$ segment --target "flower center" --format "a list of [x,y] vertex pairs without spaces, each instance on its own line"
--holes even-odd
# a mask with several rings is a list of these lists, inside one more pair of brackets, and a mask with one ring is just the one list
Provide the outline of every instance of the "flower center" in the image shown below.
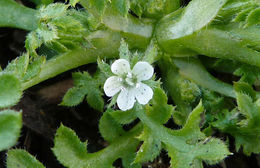
[[130,72],[128,72],[125,77],[124,84],[129,87],[135,87],[137,84],[137,78]]

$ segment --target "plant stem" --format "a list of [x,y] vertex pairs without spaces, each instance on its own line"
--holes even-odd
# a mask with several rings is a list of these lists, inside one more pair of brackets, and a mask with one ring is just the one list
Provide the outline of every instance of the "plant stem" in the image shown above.
[[23,84],[23,88],[24,90],[41,82],[64,72],[83,65],[91,63],[96,62],[96,61],[98,57],[103,58],[110,58],[115,57],[119,54],[117,54],[120,43],[121,38],[119,33],[110,31],[99,31],[92,35],[93,36],[92,43],[95,47],[95,48],[88,49],[84,48],[78,48],[57,56],[49,60],[44,64],[42,66],[41,72],[34,78],[31,80]]
[[19,4],[13,0],[0,0],[0,27],[9,27],[18,28],[26,30],[33,30],[37,28],[37,11],[33,9],[29,8],[26,7]]

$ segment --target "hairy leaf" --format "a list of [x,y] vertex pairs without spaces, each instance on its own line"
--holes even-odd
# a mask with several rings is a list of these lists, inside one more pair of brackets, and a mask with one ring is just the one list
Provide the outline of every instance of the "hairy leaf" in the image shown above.
[[87,101],[91,107],[99,111],[103,111],[104,106],[104,102],[103,97],[102,99],[103,94],[100,90],[100,85],[101,85],[97,79],[93,78],[86,72],[82,73],[78,72],[73,74],[74,84],[75,86],[68,91],[65,95],[61,104],[61,105],[70,106],[75,106],[82,102],[84,99],[86,95],[87,97]]
[[8,150],[7,157],[7,168],[45,168],[37,159],[24,150],[18,149],[13,149],[9,151]]
[[128,165],[131,168],[139,168],[141,166],[129,164],[129,159],[132,164],[131,158],[138,144],[138,141],[134,137],[140,133],[140,127],[138,127],[127,134],[118,138],[112,142],[109,146],[98,152],[94,153],[87,153],[86,144],[81,142],[77,136],[74,131],[62,125],[58,130],[55,139],[55,144],[53,150],[55,155],[62,164],[67,167],[76,168],[90,168],[113,167],[112,165],[115,160],[122,158],[124,165]]
[[22,126],[22,113],[14,111],[15,110],[3,110],[5,111],[0,111],[0,151],[5,150],[15,145],[20,135],[20,133]]
[[[223,114],[218,116],[218,119],[213,125],[222,131],[230,134],[235,137],[235,141],[236,149],[239,150],[241,146],[242,147],[245,154],[249,155],[252,153],[260,153],[260,145],[259,141],[260,127],[259,122],[260,124],[260,113],[258,101],[254,102],[253,102],[252,98],[243,92],[239,91],[241,92],[237,92],[237,97],[238,109],[233,109],[230,113],[227,109],[221,113]],[[241,119],[241,115],[243,116]]]
[[165,144],[165,149],[169,152],[169,156],[172,158],[171,163],[172,167],[179,168],[190,168],[194,167],[194,164],[202,165],[203,160],[210,164],[214,164],[220,161],[230,154],[225,144],[221,140],[214,138],[208,137],[206,138],[204,134],[200,131],[199,122],[200,124],[200,116],[203,111],[202,103],[200,103],[193,111],[189,116],[186,123],[182,129],[178,130],[171,130],[163,126],[158,124],[152,118],[147,116],[144,111],[139,111],[138,116],[143,123],[151,130],[151,136],[155,137]]
[[19,101],[22,96],[22,88],[21,81],[13,74],[8,73],[0,72],[0,108],[11,107],[9,106],[15,105]]

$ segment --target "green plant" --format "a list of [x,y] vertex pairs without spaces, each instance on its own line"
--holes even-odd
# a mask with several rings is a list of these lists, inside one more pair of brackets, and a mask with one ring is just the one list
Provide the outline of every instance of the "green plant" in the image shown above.
[[[102,137],[110,144],[103,149],[94,153],[88,153],[87,148],[87,142],[81,142],[74,131],[63,125],[57,130],[52,151],[60,163],[66,167],[77,168],[110,168],[117,159],[121,159],[123,167],[133,168],[142,167],[143,163],[153,161],[163,150],[167,151],[171,161],[171,167],[178,168],[203,168],[203,162],[210,164],[216,164],[232,154],[228,148],[228,143],[214,136],[215,130],[232,135],[235,139],[237,152],[241,147],[246,155],[253,153],[260,153],[259,129],[260,106],[259,102],[260,94],[252,88],[259,82],[260,66],[260,2],[256,0],[192,0],[186,7],[180,8],[180,0],[71,0],[66,3],[55,3],[51,0],[30,0],[36,4],[37,9],[30,9],[11,0],[1,0],[0,5],[0,26],[19,28],[29,31],[25,42],[26,52],[8,64],[0,73],[0,111],[0,150],[9,149],[7,156],[7,168],[45,167],[24,150],[10,148],[14,146],[19,136],[22,125],[22,112],[16,112],[9,109],[19,102],[25,90],[57,75],[83,65],[96,62],[98,67],[95,73],[81,72],[73,72],[74,87],[68,90],[60,105],[67,106],[76,106],[86,99],[91,108],[103,113],[99,123],[99,129]],[[241,78],[233,84],[226,83],[210,74],[211,70],[218,73],[224,72]],[[122,127],[131,123],[137,119],[141,120],[131,130],[125,131]],[[164,125],[171,119],[182,128],[179,129],[169,128]],[[152,69],[156,64],[160,68],[160,74]],[[103,99],[106,95],[113,98],[108,103]],[[173,100],[174,104],[168,104],[168,95]],[[202,114],[206,120],[201,120]],[[75,7],[78,3],[82,7]]]

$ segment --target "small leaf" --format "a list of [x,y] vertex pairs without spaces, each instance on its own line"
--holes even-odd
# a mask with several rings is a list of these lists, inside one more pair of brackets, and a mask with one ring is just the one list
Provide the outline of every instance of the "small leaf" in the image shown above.
[[89,93],[87,96],[87,101],[90,106],[94,109],[99,111],[103,111],[104,109],[104,99],[102,97],[103,93],[99,90],[95,89],[96,90],[93,90],[90,92]]
[[46,6],[42,6],[39,10],[39,15],[38,17],[44,20],[50,19],[64,15],[66,11],[69,6],[62,3],[53,3],[51,4]]
[[143,60],[144,61],[145,61],[151,64],[155,62],[157,58],[158,54],[158,46],[154,43],[153,39],[145,52],[145,54]]
[[37,159],[24,150],[18,149],[15,149],[8,151],[7,156],[7,168],[45,168]]
[[131,54],[128,48],[128,46],[126,42],[122,39],[121,42],[119,50],[119,56],[121,59],[125,59],[129,61],[130,60],[130,56]]
[[46,60],[45,57],[41,56],[42,57],[37,57],[29,64],[25,75],[24,76],[23,81],[27,81],[31,79],[40,73],[42,65],[44,64]]
[[0,111],[0,151],[5,150],[13,146],[17,143],[18,138],[19,138],[22,125],[22,113],[17,112],[12,110],[3,110],[5,111]]
[[74,87],[68,90],[63,98],[63,99],[60,105],[72,107],[73,106],[75,106],[79,104],[84,100],[85,96],[85,90],[84,88],[80,88]]
[[19,101],[22,96],[22,86],[20,81],[15,75],[7,73],[1,72],[0,75],[0,108],[10,107],[10,106],[14,105]]
[[11,73],[15,74],[18,78],[22,79],[27,70],[27,69],[29,62],[29,54],[27,53],[19,57],[14,60],[8,64],[9,65],[5,68],[5,72]]

